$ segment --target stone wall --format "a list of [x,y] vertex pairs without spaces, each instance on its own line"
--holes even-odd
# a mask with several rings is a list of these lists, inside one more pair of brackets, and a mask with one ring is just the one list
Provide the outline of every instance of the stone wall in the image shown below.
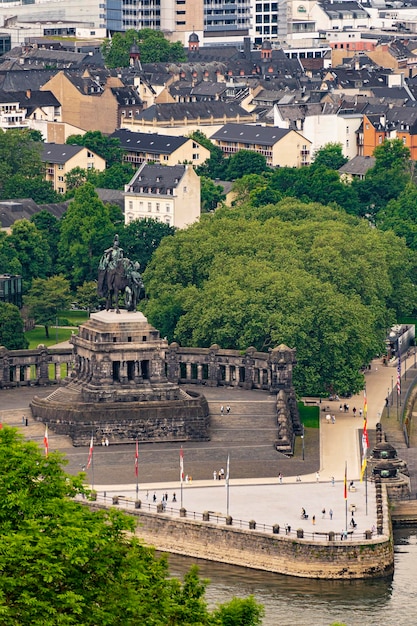
[[[394,567],[393,544],[391,533],[360,541],[314,541],[306,539],[297,539],[275,534],[270,535],[254,530],[245,530],[182,518],[174,519],[167,515],[149,513],[139,510],[128,513],[138,518],[137,534],[146,544],[155,546],[160,551],[282,574],[308,578],[333,579],[353,579],[378,578],[392,575]],[[105,508],[95,503],[92,508]]]

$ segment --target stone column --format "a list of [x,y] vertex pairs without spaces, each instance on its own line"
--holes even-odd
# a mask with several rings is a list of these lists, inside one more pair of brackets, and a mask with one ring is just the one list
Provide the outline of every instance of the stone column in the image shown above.
[[225,367],[225,381],[226,383],[230,383],[230,365],[226,364]]
[[48,362],[49,364],[48,357],[48,353],[46,348],[41,350],[39,366],[39,384],[47,384],[49,381]]
[[201,383],[203,379],[203,368],[202,364],[197,364],[197,379],[199,383]]
[[55,380],[59,381],[60,379],[61,381],[61,364],[59,363],[55,363]]
[[191,363],[186,362],[186,378],[187,380],[191,380]]
[[126,361],[122,361],[120,362],[119,379],[120,383],[125,384],[128,382],[127,366],[127,362]]

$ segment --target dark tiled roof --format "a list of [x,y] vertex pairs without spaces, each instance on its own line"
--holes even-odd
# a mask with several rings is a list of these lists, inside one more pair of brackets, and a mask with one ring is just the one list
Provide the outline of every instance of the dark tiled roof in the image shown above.
[[24,70],[22,69],[3,72],[0,67],[0,86],[5,91],[38,90],[54,76],[59,71],[56,69],[52,70],[40,69],[36,69]]
[[338,170],[340,173],[344,173],[354,175],[365,175],[367,171],[375,165],[375,158],[370,156],[356,156],[345,164]]
[[175,189],[178,185],[186,170],[186,165],[165,166],[156,164],[154,165],[143,164],[139,169],[132,180],[129,185],[129,191],[138,192],[143,188],[143,193],[156,193],[157,188],[160,194],[166,194],[168,189]]
[[238,104],[221,102],[222,101],[213,101],[209,102],[181,103],[169,104],[171,103],[153,105],[143,111],[134,117],[138,120],[151,121],[155,119],[158,121],[165,121],[169,122],[172,119],[181,121],[187,118],[188,120],[200,118],[205,119],[212,117],[217,118],[225,116],[232,117],[240,116],[244,119],[250,118],[250,114]]
[[230,123],[225,125],[210,137],[211,140],[225,141],[224,140],[244,142],[250,144],[260,144],[273,146],[291,131],[287,129],[245,125],[246,124],[236,124]]
[[42,161],[46,163],[50,163],[63,164],[72,158],[77,154],[83,150],[85,150],[84,146],[61,144],[45,143],[42,154]]
[[130,87],[117,87],[115,88],[111,88],[111,90],[116,99],[119,106],[125,106],[134,105],[138,106],[142,104],[142,101],[138,94],[136,90]]
[[16,199],[0,201],[0,228],[9,228],[13,225],[15,221],[22,219],[26,219],[30,220],[31,217],[42,210],[46,210],[56,217],[60,219],[65,212],[70,201],[67,201],[62,203],[38,205],[31,199]]
[[122,150],[131,151],[152,152],[166,154],[171,154],[190,139],[182,136],[176,136],[162,135],[154,133],[141,133],[123,129],[119,129],[112,134],[111,137],[119,139]]

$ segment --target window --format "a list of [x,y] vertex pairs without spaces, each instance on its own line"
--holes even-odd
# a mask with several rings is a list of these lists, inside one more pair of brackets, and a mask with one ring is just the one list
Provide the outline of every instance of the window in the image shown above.
[[156,211],[159,212],[160,210],[160,203],[156,203]]
[[187,188],[185,185],[183,188],[183,193],[187,193]]
[[63,170],[64,169],[64,165],[63,164],[59,164],[58,167],[59,170]]
[[129,201],[128,205],[130,210],[134,209],[133,208],[133,201]]
[[166,212],[169,213],[170,211],[170,205],[168,204],[166,204]]
[[148,212],[151,212],[152,211],[152,207],[151,202],[148,202]]
[[382,138],[381,134],[378,138],[379,145],[380,144],[382,144]]
[[346,134],[349,134],[349,126],[346,126]]
[[63,182],[64,181],[64,177],[62,176],[58,176],[58,180],[59,182]]
[[199,160],[199,154],[197,153],[193,153],[193,157],[192,155],[193,160]]
[[58,187],[58,192],[60,193],[64,193],[64,188],[62,187]]
[[406,143],[406,138],[405,135],[402,139],[404,146]]
[[163,159],[164,161],[168,161],[169,159],[169,155],[163,155]]

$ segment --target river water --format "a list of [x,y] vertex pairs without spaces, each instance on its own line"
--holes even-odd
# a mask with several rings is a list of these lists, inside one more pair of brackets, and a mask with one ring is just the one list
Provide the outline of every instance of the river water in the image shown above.
[[[329,626],[336,621],[351,626],[412,626],[417,624],[417,532],[413,530],[399,531],[395,533],[395,573],[393,578],[374,581],[323,581],[300,579],[203,561],[198,562],[201,577],[211,579],[206,594],[210,606],[225,602],[234,596],[243,597],[252,594],[265,608],[265,616],[262,626]],[[182,576],[192,563],[190,559],[184,557],[170,556],[170,570],[173,575]]]

